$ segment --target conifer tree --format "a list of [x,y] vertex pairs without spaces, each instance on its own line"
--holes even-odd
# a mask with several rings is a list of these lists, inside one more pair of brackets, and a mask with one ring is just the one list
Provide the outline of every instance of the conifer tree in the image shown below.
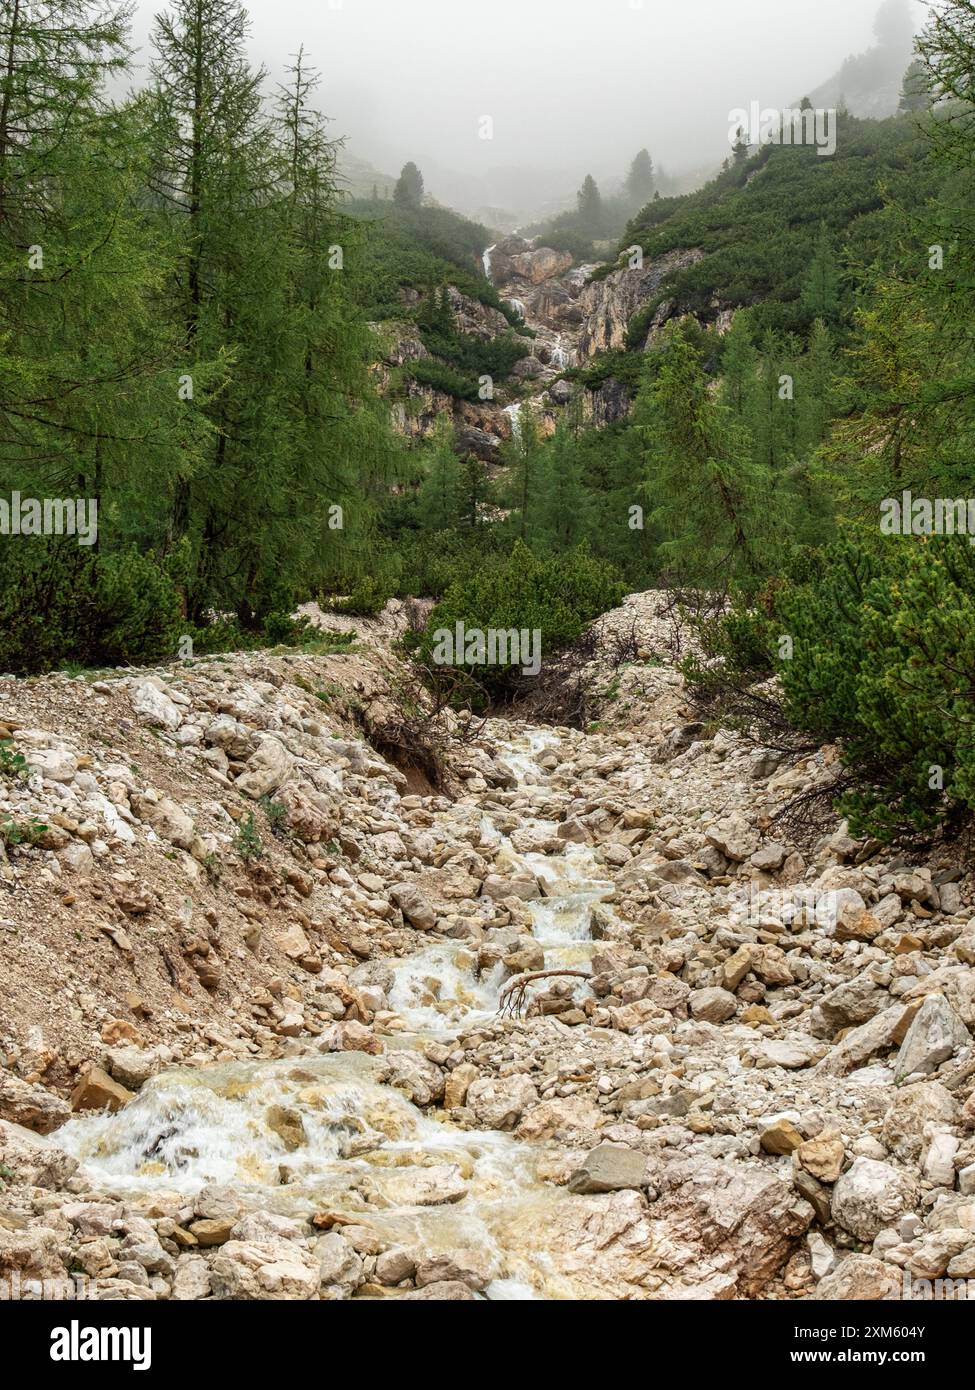
[[597,236],[602,228],[603,214],[602,199],[597,185],[592,175],[587,174],[577,196],[577,206],[579,223],[584,233],[590,236]]
[[839,311],[839,274],[832,245],[827,226],[824,221],[820,226],[801,297],[801,306],[810,322],[820,318],[828,327],[837,323]]
[[636,404],[635,426],[643,443],[646,497],[652,509],[652,519],[664,538],[659,550],[664,563],[695,582],[716,584],[733,577],[756,576],[763,568],[762,548],[770,555],[775,543],[775,522],[770,499],[772,491],[770,473],[753,461],[750,434],[735,418],[731,410],[710,394],[699,351],[693,346],[683,324],[670,325],[660,362],[650,365]]
[[417,209],[421,207],[424,193],[424,183],[422,175],[416,164],[410,161],[403,168],[394,189],[393,198],[395,203],[406,208]]
[[425,462],[426,471],[418,493],[417,510],[421,529],[426,532],[437,533],[455,529],[461,521],[466,499],[466,481],[465,472],[454,447],[453,430],[449,418],[445,416],[438,420]]

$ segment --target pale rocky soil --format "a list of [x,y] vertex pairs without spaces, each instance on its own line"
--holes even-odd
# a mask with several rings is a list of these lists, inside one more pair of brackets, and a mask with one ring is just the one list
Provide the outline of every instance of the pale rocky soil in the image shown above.
[[[604,710],[591,733],[493,720],[452,729],[442,793],[390,766],[361,735],[394,717],[403,674],[388,641],[403,618],[394,613],[350,654],[251,653],[99,678],[0,682],[0,721],[30,764],[29,779],[0,778],[0,819],[45,824],[40,845],[8,848],[0,890],[0,1280],[88,1276],[98,1298],[570,1297],[591,1299],[900,1298],[903,1278],[975,1277],[975,913],[971,865],[952,849],[921,863],[851,838],[842,824],[793,844],[773,817],[799,791],[829,777],[837,755],[827,748],[796,764],[698,720],[669,656],[674,636],[659,595],[642,594],[602,621],[605,631],[638,625],[639,661],[606,676]],[[526,1018],[496,1012],[503,981],[544,965],[588,972],[534,983]],[[194,1104],[237,1139],[211,1160],[205,1130],[187,1128]],[[262,856],[241,858],[240,821],[253,813]],[[543,949],[545,924],[580,920],[584,930]],[[255,1146],[239,1181],[225,1177],[236,1146]]]

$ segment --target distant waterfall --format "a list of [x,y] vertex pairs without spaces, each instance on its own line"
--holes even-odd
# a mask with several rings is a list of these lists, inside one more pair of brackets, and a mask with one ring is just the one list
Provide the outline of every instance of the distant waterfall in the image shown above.
[[496,243],[490,247],[486,248],[482,255],[482,263],[485,277],[490,281],[491,275],[491,257],[492,253],[496,247]]

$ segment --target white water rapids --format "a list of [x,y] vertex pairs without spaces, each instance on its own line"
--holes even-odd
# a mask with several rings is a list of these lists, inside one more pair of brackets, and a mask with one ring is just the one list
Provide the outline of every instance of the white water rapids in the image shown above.
[[[494,1279],[486,1291],[489,1299],[578,1297],[537,1241],[549,1206],[572,1199],[537,1174],[546,1146],[520,1142],[500,1132],[458,1129],[435,1110],[428,1115],[383,1079],[385,1060],[358,1053],[330,1053],[281,1060],[226,1063],[203,1069],[174,1069],[151,1080],[125,1109],[115,1114],[78,1115],[59,1131],[59,1143],[82,1161],[97,1186],[131,1198],[169,1192],[194,1194],[207,1184],[227,1184],[247,1206],[308,1216],[325,1208],[370,1226],[388,1239],[431,1254],[471,1247],[490,1263]],[[382,1037],[387,1050],[452,1039],[466,1027],[496,1016],[504,966],[477,975],[477,949],[462,941],[441,938],[405,960],[389,962],[396,976],[389,1002],[401,1017],[401,1032]],[[545,952],[545,967],[585,968],[594,950],[589,926],[593,905],[613,895],[590,848],[568,843],[557,853],[519,853],[486,813],[482,819],[482,841],[499,849],[498,872],[530,870],[543,885],[545,896],[529,903],[534,936]],[[543,730],[510,739],[502,754],[525,795],[545,779],[536,760],[549,740]],[[304,1141],[291,1146],[268,1121],[276,1106],[299,1118]],[[555,844],[556,822],[521,817],[518,832],[537,842]]]

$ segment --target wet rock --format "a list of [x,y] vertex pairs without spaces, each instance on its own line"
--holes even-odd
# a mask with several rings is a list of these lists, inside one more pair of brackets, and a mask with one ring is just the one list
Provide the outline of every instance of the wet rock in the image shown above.
[[432,930],[436,923],[436,914],[430,902],[414,883],[405,882],[393,885],[390,891],[390,896],[402,912],[407,921],[419,930],[427,931]]
[[439,1164],[423,1169],[409,1170],[394,1174],[385,1180],[384,1187],[388,1199],[397,1205],[436,1206],[460,1202],[467,1194],[467,1186],[455,1164]]
[[268,1128],[280,1138],[290,1153],[306,1145],[307,1137],[303,1120],[299,1111],[293,1108],[274,1104],[266,1111],[265,1120]]
[[443,1073],[440,1068],[420,1054],[411,1052],[393,1052],[389,1056],[391,1070],[388,1083],[405,1092],[415,1104],[424,1107],[434,1104],[443,1099],[445,1092],[445,1082]]
[[473,1081],[468,1089],[466,1102],[480,1125],[487,1128],[503,1130],[513,1129],[525,1111],[539,1102],[537,1089],[528,1076],[520,1074],[507,1077],[486,1077]]
[[630,1188],[638,1188],[644,1185],[647,1162],[646,1157],[642,1152],[612,1143],[601,1143],[587,1154],[581,1166],[571,1174],[567,1185],[570,1191],[577,1194],[601,1193]]
[[446,1075],[444,1086],[444,1109],[454,1109],[464,1105],[470,1085],[480,1074],[477,1067],[469,1063],[461,1063]]
[[534,879],[507,878],[496,875],[488,875],[482,884],[482,893],[486,897],[501,901],[509,897],[516,897],[526,901],[539,898],[541,894],[538,884]]
[[71,1094],[71,1110],[77,1111],[106,1109],[112,1111],[120,1110],[134,1098],[134,1092],[128,1089],[110,1076],[100,1067],[92,1067],[80,1080]]
[[400,1295],[403,1300],[414,1301],[457,1301],[472,1300],[476,1297],[467,1284],[458,1281],[433,1283]]
[[433,1285],[459,1283],[475,1291],[483,1290],[491,1280],[492,1274],[490,1264],[483,1252],[471,1249],[455,1249],[447,1253],[427,1257],[417,1262],[415,1276],[418,1287]]

